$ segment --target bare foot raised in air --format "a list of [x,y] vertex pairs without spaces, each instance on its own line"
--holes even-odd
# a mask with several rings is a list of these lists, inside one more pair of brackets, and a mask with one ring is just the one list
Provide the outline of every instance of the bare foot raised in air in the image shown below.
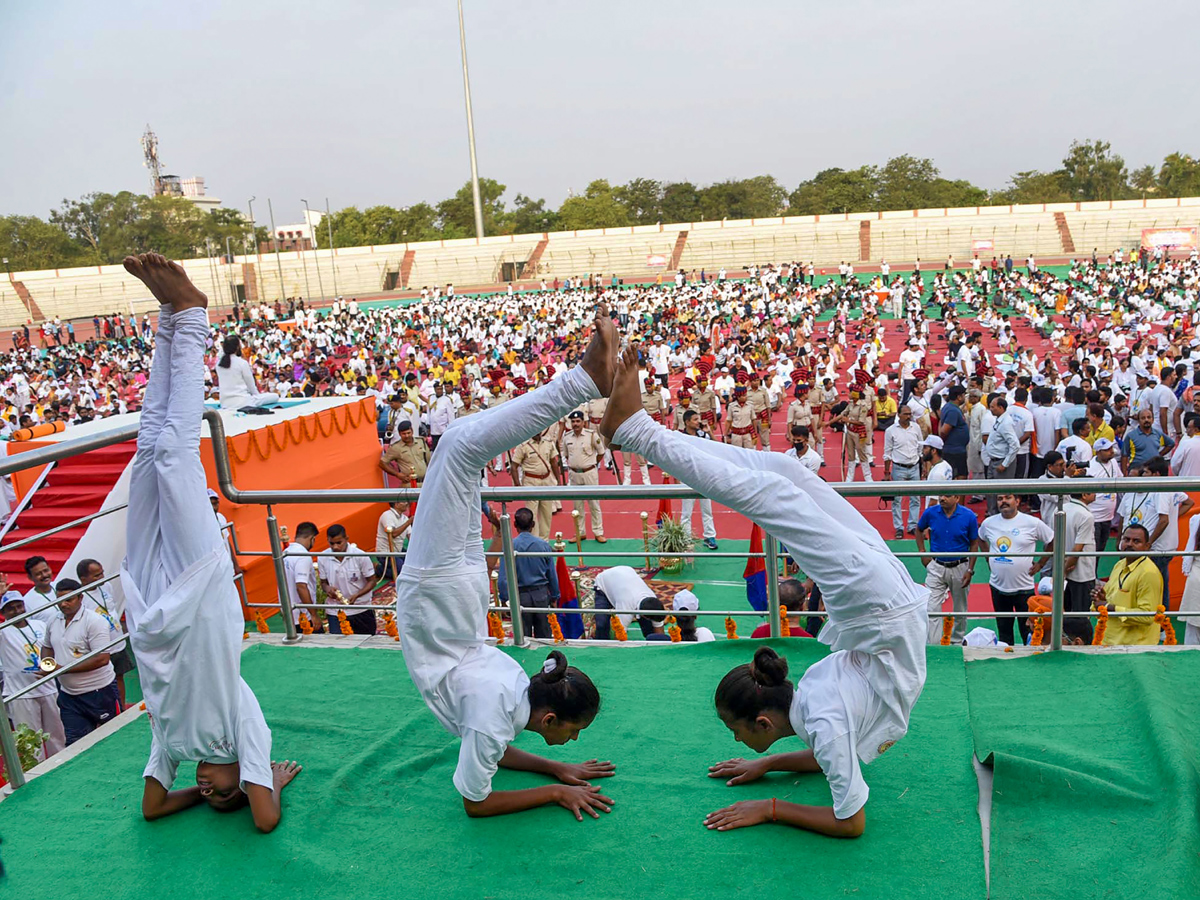
[[592,379],[603,397],[610,396],[616,365],[618,342],[616,330],[606,305],[602,303],[597,306],[592,338],[581,360],[580,365]]
[[618,362],[609,401],[599,427],[600,432],[612,449],[621,449],[618,445],[612,443],[614,435],[620,425],[643,408],[638,376],[638,364],[636,351],[631,347],[627,347]]
[[207,296],[196,288],[180,265],[157,253],[144,253],[137,256],[126,257],[123,262],[125,269],[144,283],[160,303],[170,307],[176,313],[192,307],[208,308]]

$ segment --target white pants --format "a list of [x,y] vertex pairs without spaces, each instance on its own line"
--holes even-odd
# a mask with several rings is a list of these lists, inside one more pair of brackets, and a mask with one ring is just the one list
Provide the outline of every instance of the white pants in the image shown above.
[[759,524],[789,550],[799,566],[820,586],[829,618],[820,639],[837,650],[857,650],[876,655],[887,668],[904,670],[898,681],[924,683],[926,603],[901,562],[894,557],[878,533],[849,502],[798,461],[778,453],[757,451],[690,436],[660,427],[642,410],[620,425],[613,442],[648,458],[673,478]]
[[1200,625],[1189,620],[1186,625],[1183,644],[1187,645],[1200,645]]
[[55,695],[27,696],[6,703],[14,728],[24,724],[35,730],[40,730],[49,736],[45,743],[45,759],[65,749],[65,735]]
[[279,403],[280,395],[270,392],[262,392],[254,395],[240,394],[221,401],[221,409],[259,408],[270,406]]
[[444,677],[474,648],[483,644],[486,637],[486,608],[491,598],[482,544],[480,470],[492,459],[552,425],[580,405],[601,395],[587,373],[577,366],[562,377],[499,406],[455,421],[446,431],[432,457],[423,483],[404,566],[397,581],[397,602],[403,654],[414,684],[424,694],[434,690]]
[[626,454],[624,459],[623,476],[622,484],[627,485],[632,485],[632,467],[635,465],[639,468],[644,484],[651,484],[651,481],[646,460],[642,457],[638,457],[632,454]]
[[[927,605],[929,613],[941,612],[948,592],[952,599],[953,612],[967,612],[967,587],[962,584],[963,577],[970,569],[969,560],[949,568],[934,558],[928,567],[925,585],[928,591]],[[927,644],[941,644],[944,626],[942,618],[930,616],[928,620]],[[966,618],[955,617],[951,641],[960,645],[966,633]]]
[[[712,501],[708,499],[700,499],[699,502],[702,520],[702,538],[715,540],[716,536],[712,507]],[[682,500],[681,521],[686,531],[691,534],[691,525],[692,515],[697,501],[693,499]]]
[[[159,318],[155,354],[141,412],[138,440],[130,479],[125,568],[134,580],[145,602],[150,605],[192,564],[226,546],[207,496],[207,482],[200,456],[201,425],[204,408],[204,349],[209,330],[205,309],[194,308],[175,315],[164,309]],[[232,583],[228,586],[236,599],[236,588]]]

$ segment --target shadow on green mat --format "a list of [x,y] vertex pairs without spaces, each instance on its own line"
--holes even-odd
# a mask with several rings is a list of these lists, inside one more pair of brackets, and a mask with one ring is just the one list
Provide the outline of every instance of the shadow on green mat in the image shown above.
[[[736,800],[776,796],[806,803],[830,803],[828,786],[821,776],[777,776],[737,789],[706,777],[708,765],[742,753],[712,709],[712,690],[725,670],[747,659],[752,643],[725,642],[664,648],[572,649],[569,657],[595,680],[604,695],[601,714],[576,745],[548,749],[530,732],[517,741],[524,749],[569,759],[606,758],[617,762],[618,775],[603,785],[616,802],[612,815],[579,823],[557,806],[494,819],[468,819],[451,782],[459,742],[439,727],[411,686],[399,651],[255,647],[243,654],[243,674],[258,694],[274,734],[274,757],[301,759],[305,769],[284,796],[284,820],[274,834],[258,835],[246,813],[217,815],[202,807],[150,824],[137,812],[150,731],[143,717],[0,804],[10,894],[29,897],[52,883],[57,897],[143,898],[161,890],[173,900],[310,896],[374,898],[727,897],[983,898],[984,884],[963,670],[959,650],[933,648],[928,688],[916,707],[909,735],[865,771],[871,792],[865,836],[845,842],[772,825],[721,834],[702,828],[704,814]],[[815,641],[780,641],[796,675],[826,652]],[[501,771],[497,790],[542,783],[538,776]],[[538,666],[545,651],[509,651],[530,672]],[[194,766],[182,766],[180,785],[194,778]]]

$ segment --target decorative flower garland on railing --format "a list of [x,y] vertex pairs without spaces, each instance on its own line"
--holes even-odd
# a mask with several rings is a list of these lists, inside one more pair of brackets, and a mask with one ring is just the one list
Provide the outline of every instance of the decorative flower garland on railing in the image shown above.
[[[314,441],[318,435],[328,438],[335,432],[342,435],[359,427],[365,421],[373,424],[376,420],[376,405],[365,397],[360,403],[331,408],[247,432],[246,451],[244,455],[236,450],[234,437],[226,437],[227,450],[236,464],[245,464],[255,455],[262,460],[266,461],[274,450],[282,452],[290,445]],[[327,430],[321,420],[321,416],[328,411],[330,423]],[[339,409],[344,410],[344,422],[339,425],[337,413]],[[266,449],[261,443],[265,440]]]
[[628,641],[628,635],[624,624],[617,615],[613,614],[610,619],[612,633],[617,641]]
[[306,610],[301,610],[299,614],[299,627],[302,633],[306,635],[311,635],[314,630],[312,622]]
[[736,623],[732,617],[725,617],[726,638],[730,640],[739,639],[739,635],[737,633]]
[[500,616],[494,612],[488,613],[488,624],[489,636],[493,637],[499,645],[505,641],[505,633]]
[[788,620],[788,611],[787,607],[781,605],[779,610],[780,616],[780,633],[782,637],[791,637],[791,631],[790,624]]
[[668,616],[665,621],[667,628],[668,635],[670,636],[671,642],[682,642],[681,631],[674,616]]
[[1166,614],[1166,608],[1162,605],[1158,605],[1154,620],[1159,624],[1160,628],[1165,635],[1163,642],[1164,645],[1169,646],[1177,645],[1177,641],[1175,631]]
[[562,630],[555,613],[551,613],[548,617],[549,624],[551,629],[552,637],[555,643],[563,643],[565,640]]
[[1034,622],[1031,637],[1030,646],[1041,646],[1044,636],[1044,623],[1045,615],[1039,613],[1034,618]]
[[383,618],[385,629],[385,633],[395,641],[399,641],[398,630],[394,614],[390,612],[384,612]]
[[350,635],[354,633],[352,627],[348,621],[348,618],[344,610],[338,610],[337,617],[340,629],[343,635]]
[[256,610],[255,617],[258,633],[269,633],[269,627],[262,612]]
[[943,620],[942,634],[940,642],[942,646],[951,646],[954,621],[953,617],[945,617]]
[[1102,645],[1107,629],[1109,614],[1106,604],[1096,609],[1097,615],[1097,624],[1093,635],[1092,644],[1094,646]]

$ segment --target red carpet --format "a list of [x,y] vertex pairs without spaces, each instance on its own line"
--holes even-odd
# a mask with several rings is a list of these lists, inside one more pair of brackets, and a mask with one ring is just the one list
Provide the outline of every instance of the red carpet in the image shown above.
[[[133,441],[92,451],[60,461],[34,496],[29,507],[18,517],[17,526],[6,538],[6,543],[12,543],[33,534],[97,512],[134,453],[136,445]],[[41,539],[30,545],[0,555],[0,568],[12,588],[25,593],[31,586],[23,567],[26,558],[38,555],[45,557],[58,577],[75,577],[73,572],[61,572],[61,568],[86,530],[88,522]]]

